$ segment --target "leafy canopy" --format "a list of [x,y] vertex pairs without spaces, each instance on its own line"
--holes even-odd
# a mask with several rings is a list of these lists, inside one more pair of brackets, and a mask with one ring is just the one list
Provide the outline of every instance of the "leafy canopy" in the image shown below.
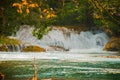
[[35,27],[33,34],[34,35],[40,39],[44,34],[48,32],[47,29],[46,31],[47,26],[54,25],[78,25],[90,28],[95,27],[101,27],[111,34],[118,35],[120,34],[120,0],[0,0],[0,34],[10,35],[16,31],[19,27],[21,25],[25,25],[23,24],[30,25],[34,25]]

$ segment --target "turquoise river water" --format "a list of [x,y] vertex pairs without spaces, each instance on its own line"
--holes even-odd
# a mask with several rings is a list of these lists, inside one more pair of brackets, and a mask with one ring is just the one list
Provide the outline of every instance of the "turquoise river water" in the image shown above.
[[102,51],[98,53],[99,52],[79,52],[81,51],[75,52],[70,51],[72,52],[67,51],[69,52],[54,52],[36,53],[32,53],[14,52],[0,52],[0,73],[3,73],[5,76],[5,80],[27,80],[34,75],[34,70],[33,66],[34,62],[34,58],[36,58],[36,62],[37,74],[38,80],[120,80],[120,55],[116,53]]

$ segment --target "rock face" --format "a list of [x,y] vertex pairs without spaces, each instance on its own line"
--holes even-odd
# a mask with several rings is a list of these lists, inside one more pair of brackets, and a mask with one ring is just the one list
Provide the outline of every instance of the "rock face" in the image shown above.
[[112,37],[105,46],[103,50],[112,51],[120,51],[120,37]]
[[45,49],[38,46],[36,46],[30,45],[32,46],[28,46],[24,48],[23,48],[22,52],[45,52]]

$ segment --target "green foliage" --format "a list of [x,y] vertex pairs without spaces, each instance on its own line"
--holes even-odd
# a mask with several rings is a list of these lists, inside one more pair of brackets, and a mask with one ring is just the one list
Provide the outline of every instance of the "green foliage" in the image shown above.
[[47,34],[49,30],[46,28],[54,23],[54,18],[49,19],[43,18],[44,19],[40,19],[42,20],[40,21],[34,25],[35,27],[33,31],[33,35],[37,37],[39,39],[40,39],[44,36],[43,35]]
[[[33,31],[33,35],[37,37],[39,39],[41,39],[43,35],[47,33],[48,32],[47,29],[48,26],[52,25],[53,21],[54,23],[54,18],[57,16],[54,14],[54,10],[52,8],[48,7],[50,6],[46,3],[47,1],[38,0],[38,1],[29,2],[32,4],[33,3],[38,3],[35,5],[39,5],[35,8],[29,9],[30,12],[28,13],[25,11],[26,9],[27,8],[23,9],[25,8],[20,9],[20,12],[19,12],[21,16],[19,18],[18,23],[21,23],[22,25],[26,24],[29,25],[33,25],[35,27]],[[18,6],[17,7],[22,5],[24,7],[26,7],[29,5],[23,5],[24,3],[19,2],[17,3],[17,2],[13,4]],[[25,1],[27,0],[24,0],[25,2],[25,3],[30,3],[28,2]],[[18,9],[19,11],[19,8]]]
[[21,42],[19,40],[15,39],[9,38],[2,36],[0,36],[0,43],[1,45],[14,44],[20,44]]
[[103,26],[105,29],[109,29],[110,31],[111,33],[112,31],[112,35],[119,36],[120,34],[120,26],[119,28],[120,24],[120,0],[104,0],[106,1],[100,0],[89,0],[93,6],[94,8],[94,16],[93,14],[95,22],[97,25]]
[[62,4],[60,8],[59,6],[57,9],[57,17],[58,15],[56,22],[56,24],[63,25],[74,25],[89,26],[93,26],[94,25],[91,13],[92,13],[92,10],[91,5],[90,7],[88,1],[84,0],[80,0],[68,1],[68,2],[65,0],[67,2],[65,2],[63,7]]
[[43,25],[41,26],[39,27],[41,28],[35,28],[33,31],[33,35],[37,37],[39,39],[41,39],[45,33],[46,34],[48,32],[46,27],[48,26],[44,25],[46,26]]
[[[58,14],[57,23],[60,24],[64,25],[69,24],[67,25],[72,24],[73,24],[73,23],[75,19],[74,17],[76,16],[73,14],[77,12],[73,9],[75,8],[74,4],[70,3],[67,3],[64,7],[59,10],[57,16]],[[62,6],[62,5],[61,4],[61,6]]]
[[[34,25],[35,27],[34,32],[33,30],[33,35],[40,39],[47,31],[46,30],[47,26],[54,25],[80,25],[87,26],[93,24],[92,21],[92,17],[88,15],[90,15],[91,14],[91,9],[88,5],[87,7],[85,6],[89,3],[85,0],[80,0],[82,1],[76,0],[71,1],[65,0],[51,0],[47,1],[43,0],[32,1],[31,3],[37,3],[39,7],[30,9],[30,13],[28,14],[27,15],[23,9],[23,13],[18,14],[16,10],[19,8],[15,7],[12,7],[13,3],[20,3],[21,5],[21,0],[13,0],[15,1],[10,0],[10,4],[8,3],[9,1],[4,1],[4,5],[1,6],[4,7],[6,11],[4,12],[8,15],[3,15],[8,18],[4,21],[1,20],[2,25],[0,26],[1,34],[10,35],[16,31],[19,27],[21,25],[25,25],[23,24],[30,25]],[[49,19],[46,18],[50,15],[49,14],[44,12],[44,9],[50,10],[51,9],[56,12],[54,13],[57,14],[57,18],[53,18]],[[42,18],[39,17],[41,16]],[[8,28],[7,30],[5,29]],[[2,0],[1,2],[3,2]],[[90,12],[88,12],[89,10]],[[90,21],[92,22],[89,22]]]
[[1,4],[0,9],[0,36],[2,34],[7,35],[11,35],[14,31],[15,33],[15,29],[16,30],[18,25],[17,20],[17,16],[18,16],[20,15],[16,13],[15,8],[12,7],[12,5],[15,0],[8,0],[6,1],[0,0],[0,6]]
[[[23,13],[17,13],[18,7],[13,7],[12,5],[15,3],[20,3],[21,5],[22,1],[20,0],[6,0],[4,1],[0,0],[0,22],[0,35],[10,35],[16,32],[20,25],[34,25],[35,27],[34,32],[33,30],[33,35],[40,39],[43,38],[41,37],[49,31],[45,29],[51,25],[75,25],[84,26],[88,27],[101,26],[105,29],[109,29],[114,35],[118,35],[119,37],[120,31],[120,0],[34,0],[27,0],[29,4],[36,3],[36,5],[38,7],[31,8],[30,7],[26,14],[27,6],[29,6],[30,5],[23,6]],[[54,18],[50,18],[53,16],[54,16]],[[56,16],[57,14],[57,18]]]

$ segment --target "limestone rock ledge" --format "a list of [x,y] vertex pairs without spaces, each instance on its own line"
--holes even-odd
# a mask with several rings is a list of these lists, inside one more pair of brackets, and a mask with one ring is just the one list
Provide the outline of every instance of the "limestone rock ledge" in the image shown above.
[[38,46],[31,45],[29,46],[28,46],[24,48],[23,48],[22,52],[43,52],[47,51],[43,48]]
[[110,51],[120,51],[120,37],[111,37],[107,44],[105,46],[103,50]]

